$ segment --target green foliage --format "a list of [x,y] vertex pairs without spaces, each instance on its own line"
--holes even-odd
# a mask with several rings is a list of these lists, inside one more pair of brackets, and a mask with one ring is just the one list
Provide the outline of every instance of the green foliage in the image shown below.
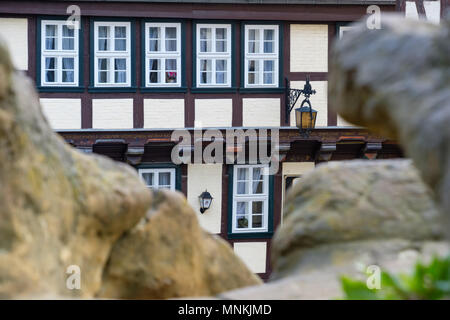
[[408,275],[404,274],[392,275],[386,272],[381,272],[381,289],[369,289],[365,282],[344,277],[341,278],[342,289],[345,295],[343,299],[352,300],[410,300],[421,299],[425,300],[450,299],[450,256],[446,258],[434,257],[429,265],[424,265],[418,262],[415,266],[412,274]]

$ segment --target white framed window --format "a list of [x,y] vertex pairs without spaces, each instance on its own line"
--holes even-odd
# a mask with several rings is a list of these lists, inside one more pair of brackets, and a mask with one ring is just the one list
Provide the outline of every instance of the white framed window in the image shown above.
[[196,82],[197,87],[231,87],[231,24],[196,24],[196,31]]
[[245,87],[278,87],[279,83],[279,25],[245,25],[245,60],[244,64],[245,76]]
[[268,220],[269,204],[268,195],[269,185],[268,165],[234,165],[233,184],[232,233],[247,232],[268,232]]
[[172,87],[181,87],[181,23],[145,23],[145,53],[146,57],[145,62],[145,79],[147,87],[159,87],[163,86]]
[[143,168],[138,170],[140,176],[144,181],[146,185],[149,189],[155,190],[162,189],[168,189],[174,191],[175,189],[175,168]]
[[41,23],[41,81],[41,86],[78,86],[79,82],[79,29],[73,28],[66,24],[66,20],[42,20]]
[[104,22],[96,21],[94,24],[94,81],[95,87],[115,87],[119,86],[126,87],[131,86],[131,38],[130,34],[131,22]]

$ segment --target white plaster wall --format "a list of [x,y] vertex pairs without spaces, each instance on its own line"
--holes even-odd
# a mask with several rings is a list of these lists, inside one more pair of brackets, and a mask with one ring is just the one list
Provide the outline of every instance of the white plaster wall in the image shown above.
[[[328,100],[327,85],[327,81],[310,81],[312,88],[316,90],[316,94],[310,96],[310,101],[313,109],[317,111],[316,127],[324,127],[328,125]],[[291,112],[290,119],[290,125],[295,127],[295,109],[300,107],[301,102],[305,97],[301,96],[294,107]],[[290,84],[291,88],[303,89],[305,81],[291,81]]]
[[81,99],[63,99],[41,98],[40,101],[43,112],[50,124],[53,129],[81,129]]
[[279,98],[244,98],[242,103],[243,113],[243,127],[280,127],[280,105],[281,103]]
[[184,128],[184,115],[184,99],[144,99],[144,128]]
[[[187,199],[189,203],[194,209],[197,215],[200,225],[208,232],[217,234],[221,232],[222,200],[222,164],[188,164],[187,181]],[[206,190],[209,192],[213,198],[210,208],[202,214],[200,212],[199,195]]]
[[102,129],[128,129],[133,128],[133,99],[92,99],[93,124],[93,128]]
[[195,99],[195,127],[232,127],[232,99]]
[[239,256],[252,272],[257,273],[266,273],[266,264],[267,246],[267,242],[234,242],[234,252]]
[[21,70],[28,70],[28,19],[24,18],[0,18],[0,35],[5,41],[9,49],[12,60],[14,65],[16,69]]
[[290,31],[290,72],[328,72],[328,25],[314,24],[291,24]]

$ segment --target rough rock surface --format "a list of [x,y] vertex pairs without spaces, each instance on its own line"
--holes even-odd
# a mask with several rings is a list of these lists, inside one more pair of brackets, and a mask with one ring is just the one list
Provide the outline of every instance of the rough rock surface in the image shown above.
[[355,124],[365,126],[385,136],[389,136],[399,141],[408,156],[413,159],[425,182],[434,190],[442,210],[450,216],[450,56],[450,16],[438,26],[424,21],[408,20],[398,16],[383,16],[381,30],[368,30],[362,21],[355,32],[350,32],[340,41],[336,43],[331,61],[329,85],[330,102],[343,118]]
[[[22,294],[44,293],[67,296],[91,297],[100,287],[102,272],[112,245],[125,231],[131,228],[144,216],[151,201],[151,195],[136,173],[130,167],[99,156],[86,156],[70,147],[54,133],[43,116],[32,82],[23,75],[13,71],[9,55],[4,44],[0,43],[0,236],[0,298],[9,298]],[[66,286],[66,270],[69,265],[78,265],[81,270],[81,290],[68,290]]]
[[[6,46],[0,41],[0,299],[17,298],[88,298],[99,296],[100,289],[109,297],[134,298],[162,298],[211,294],[248,285],[259,284],[260,280],[251,273],[225,242],[202,231],[191,208],[180,195],[159,196],[146,223],[144,219],[150,207],[152,195],[132,168],[104,157],[83,154],[70,147],[52,130],[42,114],[33,83],[23,75],[13,70]],[[70,265],[80,266],[81,290],[69,290],[66,285],[69,276],[66,272]],[[125,275],[121,271],[136,271]],[[102,278],[106,282],[102,288]]]
[[163,191],[155,194],[152,208],[147,215],[148,217],[123,237],[115,244],[103,278],[103,288],[99,296],[110,298],[159,299],[173,297],[213,295],[240,287],[261,284],[261,280],[245,267],[243,262],[236,257],[231,248],[225,241],[202,230],[197,221],[196,214],[182,195]]
[[256,299],[333,299],[341,296],[339,280],[340,275],[362,276],[362,268],[374,264],[393,272],[409,272],[418,258],[427,260],[434,254],[445,254],[450,252],[448,242],[444,241],[445,226],[442,213],[436,208],[429,189],[421,180],[410,160],[381,160],[377,161],[355,160],[324,164],[302,177],[302,181],[291,189],[286,198],[283,224],[276,232],[272,245],[272,256],[273,270],[271,282],[261,287],[246,288],[221,294],[222,298],[242,299],[252,297]]

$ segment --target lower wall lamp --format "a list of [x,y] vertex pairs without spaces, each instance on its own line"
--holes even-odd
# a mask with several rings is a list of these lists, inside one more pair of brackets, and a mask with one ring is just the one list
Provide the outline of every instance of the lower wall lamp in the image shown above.
[[199,197],[200,207],[200,211],[202,214],[207,210],[209,209],[212,202],[213,198],[210,193],[206,190],[207,191],[202,192],[200,196]]
[[317,114],[317,111],[313,109],[309,100],[310,96],[316,93],[316,91],[312,89],[309,78],[308,75],[303,89],[292,89],[289,87],[289,83],[286,78],[286,111],[289,116],[291,112],[300,96],[303,94],[305,98],[302,102],[299,108],[295,109],[295,113],[296,125],[300,130],[300,134],[304,137],[309,137],[310,132],[315,126]]

